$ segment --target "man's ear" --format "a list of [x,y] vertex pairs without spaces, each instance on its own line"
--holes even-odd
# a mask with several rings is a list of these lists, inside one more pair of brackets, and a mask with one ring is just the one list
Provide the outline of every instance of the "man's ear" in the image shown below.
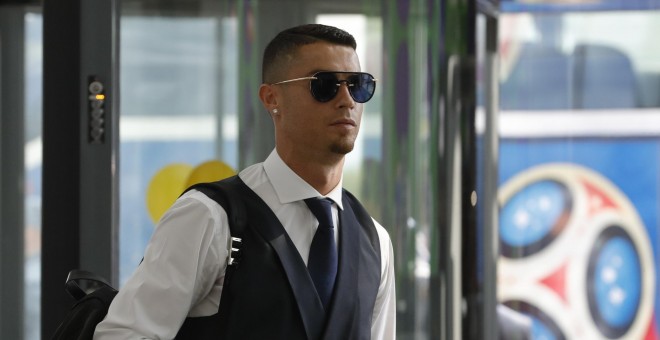
[[262,103],[266,109],[271,115],[271,116],[275,114],[278,105],[277,100],[277,94],[275,90],[272,85],[266,84],[261,84],[259,90],[259,97]]

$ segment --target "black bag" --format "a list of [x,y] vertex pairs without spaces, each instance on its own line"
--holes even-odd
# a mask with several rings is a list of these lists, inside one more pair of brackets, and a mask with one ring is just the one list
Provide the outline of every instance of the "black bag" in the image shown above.
[[[69,272],[65,285],[65,289],[73,298],[77,300],[57,329],[51,340],[92,340],[96,327],[105,317],[112,301],[118,292],[103,277],[87,271],[75,269]],[[240,261],[241,237],[245,223],[244,208],[228,197],[236,193],[230,183],[235,183],[238,179],[236,175],[229,181],[223,181],[211,183],[201,183],[188,188],[184,193],[193,188],[205,194],[222,206],[228,216],[230,232],[232,239],[231,254],[226,271],[224,285],[228,285],[231,275]]]
[[96,325],[101,322],[107,313],[110,304],[118,292],[102,277],[90,272],[82,270],[70,270],[64,289],[77,301],[67,315],[63,322],[60,324],[52,338],[54,340],[92,340]]

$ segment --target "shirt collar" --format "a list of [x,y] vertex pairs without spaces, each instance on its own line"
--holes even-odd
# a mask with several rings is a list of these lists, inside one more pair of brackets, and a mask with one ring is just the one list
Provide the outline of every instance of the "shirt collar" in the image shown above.
[[289,203],[315,197],[326,197],[332,199],[339,208],[343,210],[342,199],[342,190],[343,174],[336,187],[329,192],[326,196],[321,195],[320,193],[300,177],[291,169],[286,165],[279,155],[274,149],[263,164],[265,172],[273,186],[276,194],[281,204]]

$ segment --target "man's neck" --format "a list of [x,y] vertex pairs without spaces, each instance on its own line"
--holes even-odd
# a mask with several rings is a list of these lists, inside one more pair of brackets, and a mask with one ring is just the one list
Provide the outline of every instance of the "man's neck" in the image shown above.
[[324,158],[324,161],[320,161],[312,157],[299,157],[292,153],[281,152],[278,149],[278,153],[283,162],[305,181],[318,191],[321,195],[326,195],[336,187],[339,183],[342,175],[344,160],[344,155],[337,155],[337,157]]

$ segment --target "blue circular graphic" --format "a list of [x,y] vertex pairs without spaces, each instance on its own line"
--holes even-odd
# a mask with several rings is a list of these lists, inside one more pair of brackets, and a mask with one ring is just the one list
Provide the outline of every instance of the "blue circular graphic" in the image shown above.
[[500,237],[503,255],[510,257],[517,257],[530,255],[542,249],[553,240],[565,226],[571,211],[572,199],[566,186],[554,180],[544,180],[535,182],[524,187],[514,194],[503,206],[500,213]]
[[558,337],[549,326],[536,317],[530,316],[532,323],[531,332],[532,334],[531,339],[538,340],[557,340]]
[[566,337],[555,321],[547,314],[535,305],[524,301],[516,300],[504,301],[504,305],[520,312],[530,318],[532,322],[531,329],[531,339],[538,340],[565,340]]
[[641,264],[638,252],[632,240],[622,228],[617,226],[612,226],[605,230],[598,238],[590,256],[589,262],[587,288],[590,310],[599,329],[604,335],[618,337],[626,333],[634,321],[640,304],[642,285],[642,279]]

